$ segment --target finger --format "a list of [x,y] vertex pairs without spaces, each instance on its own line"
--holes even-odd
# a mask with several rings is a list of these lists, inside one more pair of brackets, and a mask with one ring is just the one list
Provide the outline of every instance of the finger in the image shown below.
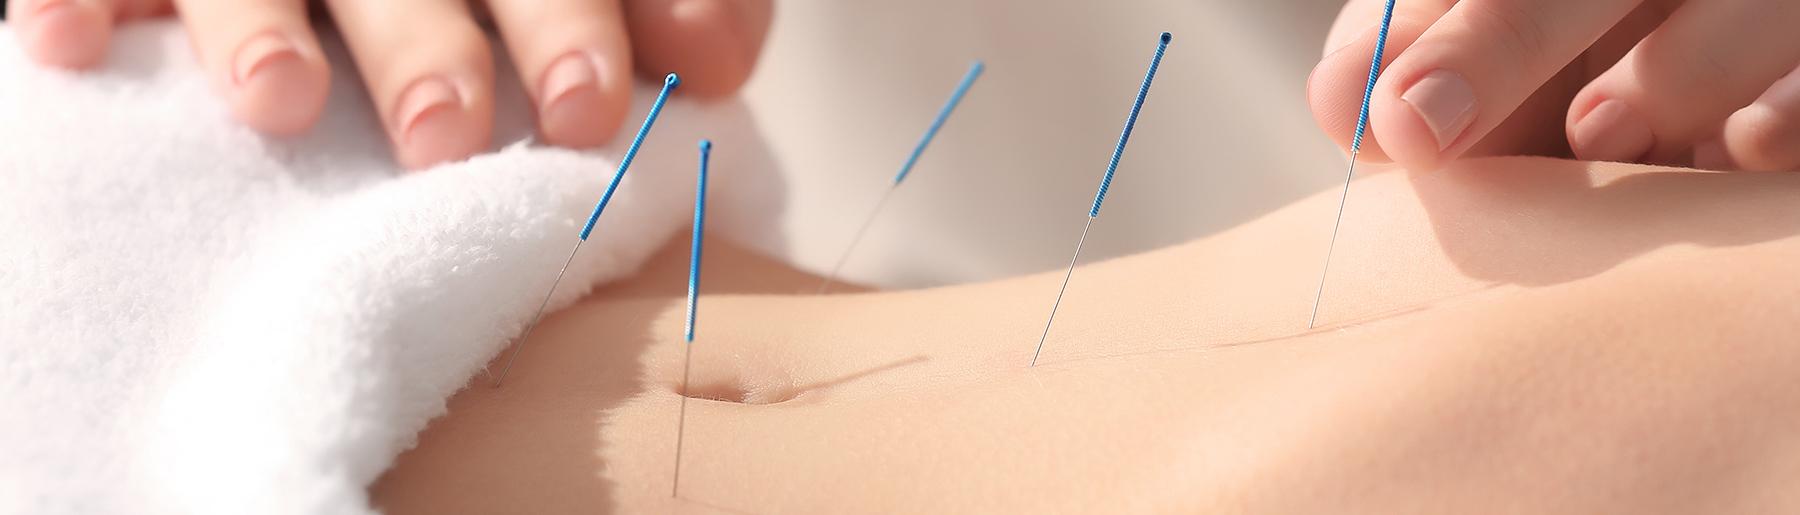
[[1639,0],[1466,0],[1456,4],[1392,64],[1375,94],[1370,123],[1388,156],[1414,169],[1432,169],[1468,150],[1509,117],[1517,108],[1635,8]]
[[736,91],[749,77],[760,54],[773,12],[772,0],[623,0],[638,71],[646,76],[659,79],[670,72],[681,74],[683,92],[705,95],[723,95]]
[[1695,166],[1699,168],[1721,170],[1778,171],[1800,171],[1800,71],[1795,71],[1775,83],[1751,105],[1732,114],[1725,123],[1721,138],[1695,146]]
[[330,0],[326,1],[345,38],[383,120],[400,164],[415,169],[467,157],[488,147],[493,121],[493,59],[485,35],[471,17],[463,0]]
[[537,107],[539,133],[550,144],[573,147],[592,147],[607,142],[617,130],[628,109],[632,83],[630,43],[617,0],[490,0],[489,8],[516,64],[522,81]]
[[112,0],[115,4],[116,20],[127,20],[170,15],[175,13],[173,0]]
[[1699,140],[1713,136],[1726,118],[1752,102],[1777,80],[1800,64],[1800,46],[1793,43],[1792,27],[1800,24],[1800,3],[1751,0],[1717,0],[1684,4],[1663,24],[1634,47],[1623,60],[1590,83],[1572,103],[1566,128],[1577,156],[1584,159],[1684,163],[1690,158],[1689,150]]
[[33,60],[44,65],[74,69],[86,68],[98,64],[104,56],[109,44],[114,22],[117,15],[116,4],[113,0],[15,0],[7,5],[8,23],[15,27],[15,32],[21,39],[22,47]]
[[[1353,0],[1346,3],[1327,38],[1326,53],[1308,78],[1308,101],[1319,127],[1346,151],[1350,151],[1365,94],[1370,63],[1379,39],[1379,27],[1385,11],[1385,0]],[[1383,68],[1394,61],[1454,3],[1443,0],[1397,3],[1384,53]],[[1374,162],[1386,161],[1387,157],[1371,133],[1366,133],[1360,152],[1361,159]]]
[[227,100],[235,116],[254,129],[277,134],[296,134],[309,129],[321,113],[327,96],[330,70],[308,21],[304,0],[178,0],[182,18],[201,61],[212,76],[213,82]]

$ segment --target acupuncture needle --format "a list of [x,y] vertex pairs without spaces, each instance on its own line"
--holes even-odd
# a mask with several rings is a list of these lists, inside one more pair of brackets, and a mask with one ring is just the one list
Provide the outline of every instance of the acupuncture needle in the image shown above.
[[1386,43],[1395,6],[1396,0],[1387,0],[1368,74],[1358,120],[1355,130],[1348,169],[1344,183],[1328,249],[1308,324],[1308,329],[1315,328],[1323,292],[1328,276],[1333,253],[1341,225],[1349,191],[1356,167],[1361,145],[1366,131],[1373,91],[1380,73]]
[[1097,217],[1115,174],[1118,165],[1132,132],[1166,49],[1172,38],[1170,33],[1162,32],[1153,59],[1138,92],[1123,130],[1116,145],[1089,213],[1088,217],[1049,317],[1032,358],[1030,366],[1034,367],[1040,355],[1069,282],[1092,224]]
[[506,364],[492,386],[496,388],[500,386],[525,346],[529,336],[542,317],[549,301],[581,247],[588,239],[597,221],[607,206],[653,125],[659,116],[671,91],[679,86],[680,80],[677,74],[671,73],[666,76],[665,81],[649,112],[623,157],[616,171],[578,236],[577,240],[536,312],[519,338]]
[[699,145],[699,164],[692,233],[690,265],[689,271],[682,382],[673,478],[671,496],[676,497],[678,493],[684,435],[686,409],[688,398],[688,384],[691,367],[691,355],[695,333],[697,308],[697,297],[701,272],[702,242],[708,172],[712,143],[708,140],[702,140]]
[[849,244],[819,285],[815,294],[823,294],[830,286],[893,194],[908,176],[926,148],[958,105],[977,78],[983,73],[985,66],[981,61],[975,61],[970,67],[939,112],[921,139],[913,149],[888,188],[863,220]]

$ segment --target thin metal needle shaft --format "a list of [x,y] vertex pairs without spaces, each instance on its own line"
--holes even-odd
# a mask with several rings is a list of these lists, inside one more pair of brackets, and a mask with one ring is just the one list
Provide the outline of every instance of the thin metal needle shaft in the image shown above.
[[1354,175],[1356,160],[1356,152],[1352,152],[1351,161],[1346,177],[1345,183],[1341,193],[1340,204],[1333,227],[1331,238],[1315,297],[1308,325],[1308,330],[1315,327],[1325,285],[1329,272],[1333,254],[1335,249],[1335,244],[1342,221],[1351,179]]
[[970,67],[912,151],[895,177],[892,184],[866,216],[847,247],[841,254],[829,273],[823,279],[814,294],[821,294],[825,292],[878,216],[893,193],[907,177],[927,147],[962,100],[972,85],[985,69],[985,64],[976,60]]
[[704,228],[706,191],[712,142],[703,139],[700,144],[700,154],[692,237],[688,289],[682,381],[674,466],[671,491],[671,497],[678,496],[682,454],[685,432],[685,421],[692,350],[695,333],[697,312],[697,298],[701,273],[702,248]]
[[1078,260],[1094,218],[1090,217],[1084,227],[1076,249],[1065,274],[1065,278],[1060,288],[1049,319],[1046,324],[1032,358],[1030,366],[1034,366],[1040,355],[1052,324],[1068,285],[1072,277],[1072,273]]
[[536,313],[519,339],[501,372],[494,380],[493,387],[499,388],[522,351],[529,335],[535,328],[550,300],[573,259],[590,235],[596,223],[616,191],[623,177],[634,160],[644,140],[659,116],[671,91],[680,85],[679,76],[671,72],[665,77],[665,82],[644,121],[627,150],[603,194],[578,235],[578,239],[569,256],[560,270]]
[[1169,32],[1163,32],[1149,68],[1138,92],[1123,130],[1113,152],[1089,213],[1088,218],[1051,312],[1032,358],[1030,366],[1034,367],[1041,353],[1067,287],[1093,221],[1097,218],[1103,203],[1108,193],[1119,163],[1133,130],[1168,45],[1173,38]]
[[689,341],[685,345],[682,385],[677,432],[677,439],[675,453],[675,460],[671,492],[671,497],[678,497],[681,466],[681,457],[683,449],[685,430],[685,416],[688,399],[688,384],[691,368],[691,359],[692,345]]
[[[519,346],[523,346],[540,320],[550,300],[572,261],[585,241],[584,239],[578,239],[565,261],[552,284],[550,291],[546,293],[545,297],[534,315],[517,341]],[[499,386],[516,361],[520,353],[516,349],[509,357],[500,374],[493,384],[494,388]]]
[[897,190],[897,187],[889,187],[871,210],[855,233],[850,244],[836,261],[828,274],[823,278],[814,294],[821,294],[825,293],[862,239],[874,222],[885,205]]
[[1366,133],[1373,90],[1380,74],[1385,48],[1396,0],[1387,0],[1384,14],[1370,66],[1352,146],[1349,164],[1329,245],[1308,324],[1308,329],[1315,328],[1324,289],[1328,277],[1332,255],[1341,225],[1351,183],[1353,179],[1361,144]]

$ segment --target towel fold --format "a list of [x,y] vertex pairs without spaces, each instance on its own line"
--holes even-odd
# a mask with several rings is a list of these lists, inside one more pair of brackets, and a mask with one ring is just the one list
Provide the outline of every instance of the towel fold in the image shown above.
[[[0,31],[0,333],[0,513],[371,513],[365,490],[458,390],[514,338],[543,298],[635,125],[610,148],[583,153],[532,144],[528,103],[516,82],[500,80],[495,152],[421,173],[399,172],[358,78],[338,43],[328,43],[336,67],[327,112],[309,135],[294,139],[267,139],[233,122],[193,59],[176,22],[131,23],[116,34],[106,65],[78,75],[30,65],[7,26]],[[779,216],[779,187],[751,116],[735,100],[700,105],[677,98],[667,108],[588,243],[551,300],[551,308],[568,305],[595,285],[630,273],[686,223],[698,138],[713,138],[719,229],[744,234],[747,219]],[[647,86],[634,97],[639,121],[655,92]],[[497,77],[513,77],[503,62]]]

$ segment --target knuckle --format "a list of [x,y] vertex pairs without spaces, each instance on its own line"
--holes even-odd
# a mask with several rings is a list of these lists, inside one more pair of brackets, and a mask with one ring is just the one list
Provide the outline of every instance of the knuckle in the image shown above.
[[1543,55],[1550,45],[1549,29],[1541,18],[1541,11],[1528,7],[1525,2],[1505,1],[1467,2],[1458,5],[1466,11],[1471,27],[1477,30],[1486,38],[1486,43],[1497,46],[1505,55],[1512,56],[1521,64],[1532,61],[1535,57]]
[[1734,59],[1719,54],[1719,50],[1706,46],[1697,46],[1692,48],[1692,73],[1688,75],[1690,82],[1697,85],[1702,84],[1713,84],[1732,79],[1733,75],[1733,66],[1727,63]]
[[442,35],[440,40],[433,44],[442,45],[450,51],[450,55],[460,56],[485,71],[491,71],[491,64],[494,58],[492,48],[484,32],[472,22],[470,22]]
[[1754,106],[1733,120],[1729,136],[1733,141],[1733,159],[1745,168],[1761,170],[1786,170],[1800,168],[1800,134],[1800,121],[1795,120],[1795,113],[1788,113],[1760,106]]

